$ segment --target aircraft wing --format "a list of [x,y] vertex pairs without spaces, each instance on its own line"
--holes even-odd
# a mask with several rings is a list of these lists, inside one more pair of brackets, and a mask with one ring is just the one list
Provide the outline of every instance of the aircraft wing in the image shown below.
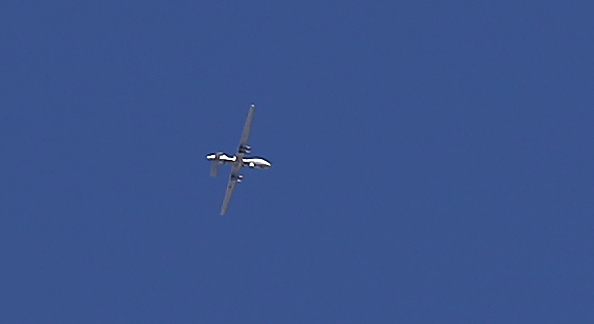
[[252,104],[249,110],[244,127],[236,156],[239,163],[233,165],[232,171],[228,182],[224,200],[221,209],[221,215],[225,214],[227,210],[236,185],[238,181],[238,177],[242,166],[241,162],[245,154],[245,153],[241,148],[247,145],[251,131],[252,125],[255,110],[255,106],[256,105]]
[[241,169],[241,164],[235,164],[232,169],[227,186],[223,203],[221,208],[220,215],[224,215],[226,212],[230,203],[233,192],[238,181],[238,177]]
[[255,110],[255,106],[256,105],[252,104],[249,110],[244,127],[240,143],[239,142],[238,152],[240,154],[239,149],[243,146],[248,144],[249,137],[251,132],[252,124],[253,119]]

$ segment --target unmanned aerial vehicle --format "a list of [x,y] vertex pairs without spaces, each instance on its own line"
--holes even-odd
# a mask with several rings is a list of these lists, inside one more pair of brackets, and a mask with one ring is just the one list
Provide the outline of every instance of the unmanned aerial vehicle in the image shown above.
[[206,156],[207,160],[211,160],[211,176],[216,177],[218,173],[219,166],[223,164],[230,164],[232,167],[220,213],[222,216],[226,213],[236,184],[241,182],[244,177],[240,173],[242,167],[246,167],[262,169],[267,169],[271,167],[271,163],[265,159],[260,157],[247,157],[246,155],[251,153],[251,147],[248,143],[252,125],[255,109],[255,105],[252,104],[249,110],[239,145],[235,156],[230,156],[222,152],[213,153]]

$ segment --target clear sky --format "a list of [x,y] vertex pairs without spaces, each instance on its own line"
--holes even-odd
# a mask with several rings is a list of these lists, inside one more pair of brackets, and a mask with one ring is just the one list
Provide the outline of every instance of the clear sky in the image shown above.
[[[6,1],[0,1],[0,323],[594,323],[594,22],[592,1],[47,1]],[[221,150],[234,154],[250,103],[257,105],[251,140],[254,153],[273,162],[271,170],[244,170],[245,182],[238,185],[227,216],[218,216],[229,168],[222,168],[220,177],[211,179],[205,154]]]

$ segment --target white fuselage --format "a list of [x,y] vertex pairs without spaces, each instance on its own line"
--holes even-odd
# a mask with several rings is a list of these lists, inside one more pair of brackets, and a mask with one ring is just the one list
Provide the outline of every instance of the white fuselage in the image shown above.
[[[271,163],[263,158],[259,157],[246,157],[230,156],[223,153],[214,153],[206,156],[207,159],[213,161],[217,161],[222,164],[236,164],[240,163],[245,166],[252,168],[267,169],[271,167]],[[241,159],[241,161],[237,160]]]

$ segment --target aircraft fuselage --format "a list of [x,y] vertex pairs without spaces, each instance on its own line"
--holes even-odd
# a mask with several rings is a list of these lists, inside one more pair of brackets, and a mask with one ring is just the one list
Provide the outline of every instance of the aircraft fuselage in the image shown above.
[[[224,153],[213,153],[206,156],[207,160],[216,161],[222,164],[230,164],[234,165],[240,163],[246,167],[263,169],[267,169],[271,167],[271,163],[265,159],[260,157],[246,157],[230,156]],[[240,158],[241,162],[238,161]]]

